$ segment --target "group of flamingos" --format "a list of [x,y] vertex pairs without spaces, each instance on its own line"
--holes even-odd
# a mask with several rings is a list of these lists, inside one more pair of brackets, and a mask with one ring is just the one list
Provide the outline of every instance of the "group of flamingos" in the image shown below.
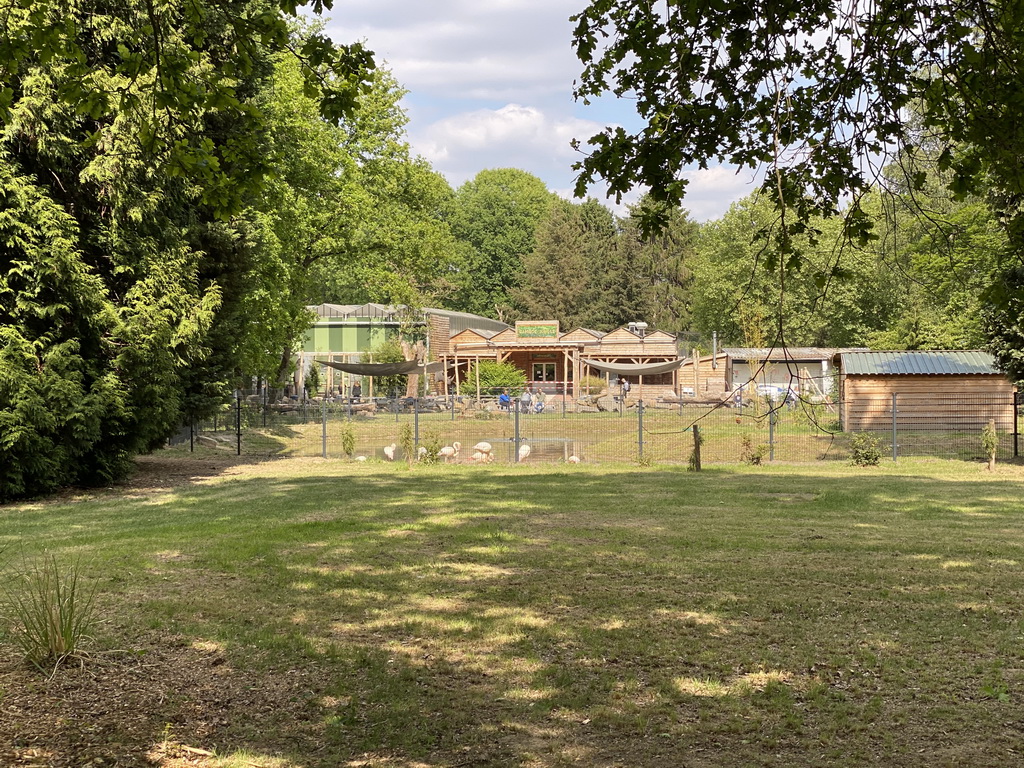
[[[482,440],[472,447],[473,453],[467,458],[470,463],[489,463],[494,461],[492,444]],[[453,460],[458,461],[462,446],[460,442],[454,441],[451,445],[442,447],[437,454],[444,459],[445,463]],[[384,455],[388,461],[394,461],[398,446],[395,442],[383,448]],[[518,450],[518,460],[521,462],[528,458],[531,452],[531,446],[523,443]],[[427,456],[427,450],[424,446],[418,449],[420,460]],[[570,463],[580,463],[580,458],[574,455],[566,459]],[[357,460],[365,460],[365,457],[357,457]]]

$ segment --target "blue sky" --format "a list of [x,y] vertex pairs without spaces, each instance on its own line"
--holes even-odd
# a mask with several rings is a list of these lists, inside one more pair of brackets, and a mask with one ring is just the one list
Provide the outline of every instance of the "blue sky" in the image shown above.
[[[537,175],[553,190],[569,198],[575,180],[570,166],[578,157],[569,145],[572,138],[586,139],[611,123],[633,129],[641,126],[630,101],[605,98],[588,107],[572,100],[573,81],[582,69],[571,48],[572,24],[568,18],[583,7],[584,0],[436,0],[427,3],[404,0],[336,0],[325,30],[338,43],[364,40],[409,92],[403,103],[410,118],[408,136],[414,151],[427,159],[455,188],[485,168],[517,167]],[[714,168],[692,174],[686,206],[698,221],[720,216],[731,202],[753,191],[751,173],[738,174],[727,168]],[[592,193],[604,200],[601,188]]]

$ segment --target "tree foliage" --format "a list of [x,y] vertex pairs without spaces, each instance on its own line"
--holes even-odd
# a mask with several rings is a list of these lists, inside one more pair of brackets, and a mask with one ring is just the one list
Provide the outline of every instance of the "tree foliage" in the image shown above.
[[448,217],[452,232],[461,244],[456,278],[457,288],[448,305],[487,316],[508,315],[512,305],[510,293],[519,283],[523,269],[523,257],[534,249],[535,230],[554,198],[540,179],[522,170],[505,168],[482,171],[456,190]]
[[[762,195],[775,212],[762,226],[767,239],[760,265],[773,274],[779,264],[795,269],[806,266],[825,231],[822,224],[838,214],[844,240],[865,249],[879,235],[893,246],[887,255],[910,309],[872,339],[877,343],[908,346],[978,343],[978,295],[984,296],[988,332],[1001,360],[1008,361],[1010,336],[994,318],[1012,319],[1019,265],[1024,262],[1024,141],[1020,73],[1024,67],[1024,5],[1017,0],[935,0],[842,4],[822,0],[710,4],[688,0],[663,4],[622,0],[592,0],[576,19],[575,46],[584,68],[575,96],[585,101],[607,91],[633,99],[646,126],[636,133],[613,127],[590,139],[592,152],[579,163],[578,194],[600,175],[619,196],[640,182],[670,208],[653,208],[641,219],[645,229],[657,228],[686,193],[686,170],[722,163],[763,171]],[[938,213],[917,206],[919,196],[933,196],[938,181],[953,204]],[[875,193],[896,198],[891,206],[873,199]],[[987,205],[961,206],[982,194]],[[988,280],[993,286],[982,295],[978,283]],[[842,278],[845,270],[839,266],[828,279]],[[910,207],[919,223],[907,226]],[[933,169],[916,161],[924,153]]]
[[66,483],[106,483],[125,473],[132,454],[157,446],[186,414],[201,412],[238,368],[239,338],[247,329],[245,280],[256,257],[253,241],[232,218],[257,199],[275,158],[267,151],[268,119],[254,99],[273,71],[273,56],[287,52],[300,58],[304,91],[318,94],[323,113],[335,120],[350,113],[365,85],[370,56],[360,45],[337,49],[319,35],[293,39],[289,19],[296,7],[287,0],[274,1],[67,3],[37,0],[5,8],[4,44],[0,48],[0,320],[0,499],[44,492]]
[[[781,254],[796,264],[800,256],[792,238],[812,230],[811,218],[835,214],[851,193],[855,201],[845,209],[845,231],[863,243],[871,228],[856,200],[876,181],[872,159],[919,144],[921,130],[934,134],[941,147],[938,162],[952,171],[952,188],[964,192],[984,175],[1000,194],[999,210],[1017,217],[1024,178],[1019,162],[1021,140],[1017,128],[1024,117],[1018,77],[1024,60],[1024,7],[1018,2],[919,0],[842,5],[826,0],[756,0],[750,3],[709,3],[686,0],[661,4],[623,0],[594,0],[575,19],[575,47],[584,67],[575,95],[584,101],[608,91],[633,98],[646,127],[634,135],[616,127],[590,139],[594,151],[579,163],[578,193],[599,175],[620,195],[637,183],[649,184],[653,199],[678,206],[686,190],[683,169],[719,162],[766,171],[762,191],[784,214],[771,232],[775,244],[768,261]],[[664,219],[655,208],[644,220],[650,225]],[[913,174],[907,182],[919,188],[925,179]],[[909,119],[912,104],[922,119]]]

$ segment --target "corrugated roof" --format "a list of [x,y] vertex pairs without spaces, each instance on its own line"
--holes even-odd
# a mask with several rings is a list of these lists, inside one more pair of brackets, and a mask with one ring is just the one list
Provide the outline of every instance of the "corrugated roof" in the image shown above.
[[841,354],[841,369],[848,375],[999,375],[994,359],[989,353],[977,350],[910,350],[906,351],[856,352]]
[[[720,351],[737,360],[753,361],[802,360],[829,360],[837,354],[854,351],[849,348],[795,347],[751,348],[727,347],[722,347]],[[864,350],[867,348],[858,348]]]

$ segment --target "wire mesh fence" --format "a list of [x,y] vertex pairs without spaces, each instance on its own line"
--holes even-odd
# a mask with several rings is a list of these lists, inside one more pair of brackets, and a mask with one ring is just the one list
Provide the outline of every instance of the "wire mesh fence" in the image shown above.
[[578,462],[629,461],[684,464],[693,460],[696,433],[700,440],[700,463],[848,461],[853,434],[871,434],[883,456],[894,458],[918,456],[979,460],[987,458],[981,435],[990,421],[998,434],[997,459],[1016,457],[1019,451],[1019,408],[1014,399],[1003,401],[967,396],[925,398],[896,394],[866,402],[743,401],[666,403],[617,398],[595,405],[557,396],[526,408],[494,398],[397,398],[288,401],[271,403],[256,395],[227,401],[213,417],[187,426],[176,438],[177,445],[200,446],[255,456],[285,455],[389,461],[424,460],[451,462]]

